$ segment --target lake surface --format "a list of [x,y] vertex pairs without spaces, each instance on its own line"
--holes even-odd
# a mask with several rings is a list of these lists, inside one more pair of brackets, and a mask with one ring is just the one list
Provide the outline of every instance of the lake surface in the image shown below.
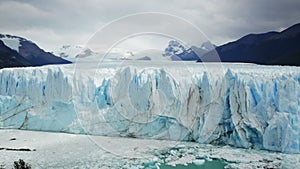
[[186,165],[188,166],[183,165],[179,165],[173,166],[166,165],[164,164],[160,165],[160,169],[223,169],[227,164],[223,161],[219,160],[215,160],[209,161],[205,160],[205,163],[201,165],[192,164]]

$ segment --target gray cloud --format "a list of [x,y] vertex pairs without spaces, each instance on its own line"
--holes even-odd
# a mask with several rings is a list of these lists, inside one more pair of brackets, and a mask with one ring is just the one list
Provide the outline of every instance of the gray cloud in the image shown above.
[[[74,0],[53,0],[49,1],[31,0],[23,1],[19,0],[2,0],[0,3],[0,32],[19,35],[31,39],[47,50],[51,50],[65,44],[85,44],[93,34],[103,26],[113,20],[126,15],[141,12],[160,12],[172,14],[186,19],[201,29],[204,34],[214,43],[221,44],[238,38],[249,33],[257,33],[283,29],[300,21],[300,0],[288,0],[284,1],[276,0],[244,0],[238,1],[234,0],[220,1],[216,0],[206,1],[184,1],[180,0],[164,1],[151,1],[143,2],[138,0],[126,1],[108,1],[88,0],[84,1]],[[119,29],[126,29],[125,26]]]

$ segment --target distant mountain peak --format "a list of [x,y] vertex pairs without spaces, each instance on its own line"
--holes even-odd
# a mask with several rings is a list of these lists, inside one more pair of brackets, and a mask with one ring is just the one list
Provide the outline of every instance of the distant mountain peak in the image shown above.
[[169,43],[167,47],[164,51],[163,56],[181,55],[182,54],[186,53],[188,49],[183,45],[177,41],[176,40],[172,40],[170,41],[169,42]]
[[139,58],[136,60],[150,60],[152,59],[148,56],[144,56],[144,57]]
[[82,58],[91,56],[96,54],[95,52],[90,49],[80,45],[64,45],[57,50],[53,52],[56,55],[63,58],[68,60],[73,61],[77,58]]
[[215,48],[215,45],[214,45],[208,41],[201,44],[200,44],[201,46],[200,47],[194,46],[188,47],[175,40],[171,40],[168,45],[164,51],[163,56],[171,57],[172,60],[197,60],[205,53]]

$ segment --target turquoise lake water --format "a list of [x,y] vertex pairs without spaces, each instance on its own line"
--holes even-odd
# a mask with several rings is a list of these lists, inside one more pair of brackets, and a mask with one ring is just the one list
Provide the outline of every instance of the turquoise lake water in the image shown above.
[[[226,162],[225,162],[221,160],[215,160],[209,161],[205,160],[205,163],[201,165],[190,164],[186,166],[184,165],[180,165],[172,166],[164,164],[159,165],[160,169],[225,169],[223,168],[227,165]],[[155,168],[154,165],[153,167]]]

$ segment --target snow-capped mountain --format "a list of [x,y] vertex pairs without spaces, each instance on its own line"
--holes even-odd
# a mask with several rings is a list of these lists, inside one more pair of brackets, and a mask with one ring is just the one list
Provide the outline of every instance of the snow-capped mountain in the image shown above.
[[62,47],[55,51],[53,53],[58,56],[67,60],[72,61],[76,60],[76,58],[83,58],[95,55],[96,53],[91,50],[91,49],[83,47],[84,46],[78,45],[73,46],[71,45],[63,45]]
[[134,59],[132,60],[144,60],[159,61],[157,60],[164,61],[171,61],[170,57],[164,57],[163,55],[163,51],[161,50],[154,49],[150,49],[148,50],[140,51],[136,53],[135,52],[133,56],[130,57]]
[[194,46],[188,47],[185,46],[179,42],[174,40],[170,40],[168,45],[164,50],[152,49],[145,50],[136,52],[128,51],[127,51],[123,54],[120,55],[122,56],[118,59],[125,60],[151,60],[172,61],[178,61],[183,60],[181,61],[192,60],[198,60],[200,56],[201,56],[207,52],[212,50],[216,47],[215,46],[209,42],[204,43],[199,47]]
[[138,51],[133,51],[124,49],[120,49],[112,51],[108,53],[99,53],[95,52],[88,48],[80,45],[64,45],[58,49],[53,52],[56,55],[60,57],[69,61],[76,62],[78,61],[77,58],[85,58],[79,61],[87,61],[103,57],[106,59],[119,60],[142,60],[153,61],[157,60],[168,61],[173,61],[198,60],[200,56],[209,51],[214,49],[216,47],[209,42],[202,43],[200,47],[192,46],[186,47],[177,41],[171,40],[166,48],[162,47],[162,50],[156,49],[150,49]]
[[70,62],[63,59],[41,49],[33,42],[24,38],[16,36],[0,34],[0,68],[11,67],[35,66],[39,66],[51,64],[63,64],[70,63]]
[[175,40],[171,40],[168,45],[163,54],[163,56],[166,56],[171,57],[171,60],[197,60],[204,54],[214,49],[215,47],[215,45],[211,44],[209,41],[205,42],[201,45],[201,47],[194,46],[188,47],[185,46],[179,42]]
[[148,50],[134,51],[125,51],[127,50],[115,52],[109,53],[106,57],[107,59],[120,60],[136,60],[153,61],[171,61],[171,58],[169,57],[164,57],[163,54],[163,50],[153,49],[146,49]]

